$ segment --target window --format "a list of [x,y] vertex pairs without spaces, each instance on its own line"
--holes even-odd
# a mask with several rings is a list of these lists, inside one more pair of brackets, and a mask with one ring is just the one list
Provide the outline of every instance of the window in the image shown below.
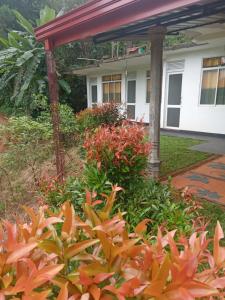
[[205,105],[225,105],[225,57],[217,57],[213,58],[207,58],[203,60],[203,71],[202,80],[201,95],[200,104]]
[[146,80],[147,84],[146,93],[146,103],[150,103],[151,88],[151,84],[150,71],[147,71],[146,74],[147,79]]
[[130,76],[128,73],[127,95],[127,118],[133,120],[135,120],[135,112],[136,94],[136,79],[133,79],[137,76],[132,74]]
[[102,77],[103,87],[103,102],[106,103],[113,102],[117,103],[121,103],[121,82],[122,78],[121,74],[117,74],[115,75],[110,75],[104,76]]

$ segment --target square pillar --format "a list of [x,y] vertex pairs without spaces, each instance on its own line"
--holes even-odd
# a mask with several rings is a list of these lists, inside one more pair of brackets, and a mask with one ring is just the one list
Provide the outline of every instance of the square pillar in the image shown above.
[[151,177],[158,180],[160,173],[160,130],[161,108],[162,82],[163,64],[163,46],[164,38],[167,30],[163,27],[156,27],[149,30],[151,45],[151,88],[150,111],[150,125],[149,123],[150,131],[150,139],[152,147],[150,157],[150,169]]

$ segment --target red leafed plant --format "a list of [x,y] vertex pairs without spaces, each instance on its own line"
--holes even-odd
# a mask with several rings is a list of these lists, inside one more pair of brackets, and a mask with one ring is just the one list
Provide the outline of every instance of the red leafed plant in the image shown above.
[[78,127],[78,128],[81,133],[87,130],[93,131],[94,130],[98,127],[102,125],[107,125],[111,126],[114,125],[118,125],[125,119],[125,115],[121,112],[120,106],[114,103],[107,103],[109,104],[104,104],[100,106],[98,106],[94,108],[89,108],[82,111],[76,115],[76,119]]
[[[30,222],[22,224],[12,224],[6,221],[2,222],[0,234],[0,299],[22,299],[26,300],[35,299],[51,299],[66,300],[87,299],[94,300],[117,299],[122,300],[132,298],[140,299],[165,300],[224,299],[225,283],[224,269],[225,265],[225,248],[220,245],[220,240],[224,238],[223,230],[218,222],[213,241],[207,240],[207,232],[195,233],[189,238],[179,237],[174,238],[176,231],[168,232],[164,234],[159,230],[156,237],[147,236],[145,232],[148,220],[143,220],[135,229],[133,233],[129,233],[122,213],[111,216],[117,192],[120,188],[114,187],[111,195],[107,197],[99,210],[95,207],[100,202],[92,197],[92,193],[87,193],[87,199],[83,207],[85,219],[81,219],[75,214],[73,206],[68,202],[64,203],[60,211],[56,213],[49,211],[47,207],[41,207],[38,213],[29,208],[25,208],[30,218]],[[209,251],[209,243],[213,243],[213,253]]]
[[121,126],[101,127],[93,134],[87,134],[84,144],[84,147],[87,152],[87,158],[88,164],[93,164],[93,161],[106,173],[110,181],[115,184],[116,183],[123,187],[125,187],[130,182],[139,178],[142,174],[146,167],[150,150],[150,145],[146,137],[144,125],[134,124],[124,121]]

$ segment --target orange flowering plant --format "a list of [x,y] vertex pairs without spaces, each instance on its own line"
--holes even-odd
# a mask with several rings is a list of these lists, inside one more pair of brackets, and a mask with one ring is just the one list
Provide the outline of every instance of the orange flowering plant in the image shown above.
[[[145,232],[149,220],[144,220],[135,228],[134,232],[129,233],[121,212],[112,216],[112,208],[116,199],[116,195],[120,188],[114,186],[111,195],[107,197],[103,203],[88,192],[83,207],[85,218],[83,219],[77,216],[72,205],[68,202],[64,203],[60,211],[54,213],[46,207],[40,207],[38,214],[29,208],[25,208],[30,218],[30,222],[13,224],[6,221],[1,222],[0,239],[0,299],[22,299],[26,300],[35,299],[40,300],[44,299],[69,300],[85,299],[96,300],[110,300],[117,299],[122,300],[132,298],[138,299],[165,300],[224,299],[225,293],[225,278],[224,274],[225,262],[225,248],[220,245],[220,241],[224,238],[223,230],[218,222],[213,241],[207,239],[207,232],[201,232],[195,233],[189,238],[182,236],[175,236],[176,231],[163,233],[159,228],[157,236],[148,236]],[[213,243],[213,252],[210,252],[209,243]]]
[[147,166],[148,158],[150,151],[150,144],[147,140],[144,126],[140,124],[134,124],[124,121],[121,126],[101,127],[93,134],[87,134],[84,144],[87,154],[87,158],[88,164],[93,164],[94,161],[101,170],[107,174],[109,181],[115,184],[118,184],[123,187],[127,187],[128,184],[133,184],[134,180],[142,178],[143,172]]

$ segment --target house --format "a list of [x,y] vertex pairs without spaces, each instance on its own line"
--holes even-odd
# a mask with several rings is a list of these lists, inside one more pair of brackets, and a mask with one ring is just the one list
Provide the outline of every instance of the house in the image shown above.
[[[152,148],[149,160],[149,165],[152,177],[156,179],[159,177],[160,163],[160,126],[171,128],[181,128],[182,114],[187,112],[183,106],[184,104],[193,110],[193,102],[198,103],[200,108],[209,106],[209,111],[199,113],[195,105],[195,123],[190,112],[186,118],[188,124],[194,124],[194,130],[202,130],[210,132],[221,132],[220,128],[225,127],[220,123],[223,112],[219,107],[224,100],[218,100],[218,91],[223,93],[223,84],[221,62],[213,64],[212,70],[204,70],[200,67],[198,79],[202,78],[204,88],[207,100],[196,102],[200,92],[196,93],[183,83],[187,81],[196,80],[194,57],[188,75],[184,77],[185,70],[188,65],[185,57],[183,58],[184,64],[181,71],[176,67],[173,75],[166,71],[162,82],[163,60],[163,44],[166,35],[175,35],[181,32],[188,34],[194,33],[196,38],[203,41],[199,44],[213,40],[213,44],[223,49],[225,14],[225,0],[169,0],[165,1],[145,0],[92,0],[82,6],[35,29],[36,41],[44,42],[48,74],[50,101],[53,107],[52,112],[57,172],[59,178],[63,181],[64,165],[63,153],[61,145],[59,127],[59,113],[58,109],[59,97],[57,86],[57,77],[56,62],[54,56],[54,49],[63,45],[76,41],[91,41],[99,43],[122,40],[126,41],[137,40],[145,40],[151,42],[151,53],[147,70],[142,70],[142,81],[139,72],[141,65],[133,64],[133,70],[128,70],[129,65],[125,62],[125,68],[103,70],[96,68],[92,74],[88,74],[88,93],[93,95],[89,96],[90,105],[96,105],[96,98],[100,104],[104,99],[105,103],[116,97],[118,102],[123,102],[128,109],[130,118],[137,117],[140,104],[137,96],[140,92],[145,93],[146,89],[140,90],[145,87],[147,78],[143,75],[150,71],[149,86],[150,104],[145,103],[146,99],[142,98],[142,106],[148,109],[150,105],[150,114],[149,123]],[[191,92],[195,96],[192,101],[184,102],[184,86],[186,86],[185,97],[190,98]],[[196,128],[196,124],[201,124],[204,118],[203,128]],[[208,121],[213,124],[210,129],[205,127]],[[176,56],[171,58],[171,63],[179,60]],[[132,89],[136,99],[128,99],[132,93]],[[170,86],[174,86],[173,93],[178,95],[171,94]],[[213,49],[210,58],[216,57]],[[161,106],[164,113],[161,123]],[[211,114],[211,108],[215,107],[215,113]],[[161,96],[163,96],[164,105],[161,105]],[[143,83],[140,87],[138,83],[139,79]],[[196,90],[201,89],[199,83]],[[180,80],[180,87],[176,84]],[[170,95],[173,100],[168,101]],[[147,119],[145,112],[143,118]],[[202,61],[199,66],[204,66]],[[219,45],[215,44],[218,39]],[[164,66],[166,61],[164,57]],[[181,104],[181,95],[183,99]]]
[[[204,27],[192,33],[193,43],[165,49],[163,60],[163,71],[161,109],[161,128],[217,134],[225,134],[225,26],[221,24],[213,27]],[[97,65],[91,66],[85,68],[73,70],[72,74],[83,75],[87,76],[87,87],[88,107],[94,107],[99,104],[115,101],[127,109],[128,118],[134,120],[142,120],[147,123],[149,122],[149,103],[151,100],[150,80],[151,82],[150,57],[150,53],[143,53],[139,51],[134,51],[136,53],[119,58],[105,60]]]

